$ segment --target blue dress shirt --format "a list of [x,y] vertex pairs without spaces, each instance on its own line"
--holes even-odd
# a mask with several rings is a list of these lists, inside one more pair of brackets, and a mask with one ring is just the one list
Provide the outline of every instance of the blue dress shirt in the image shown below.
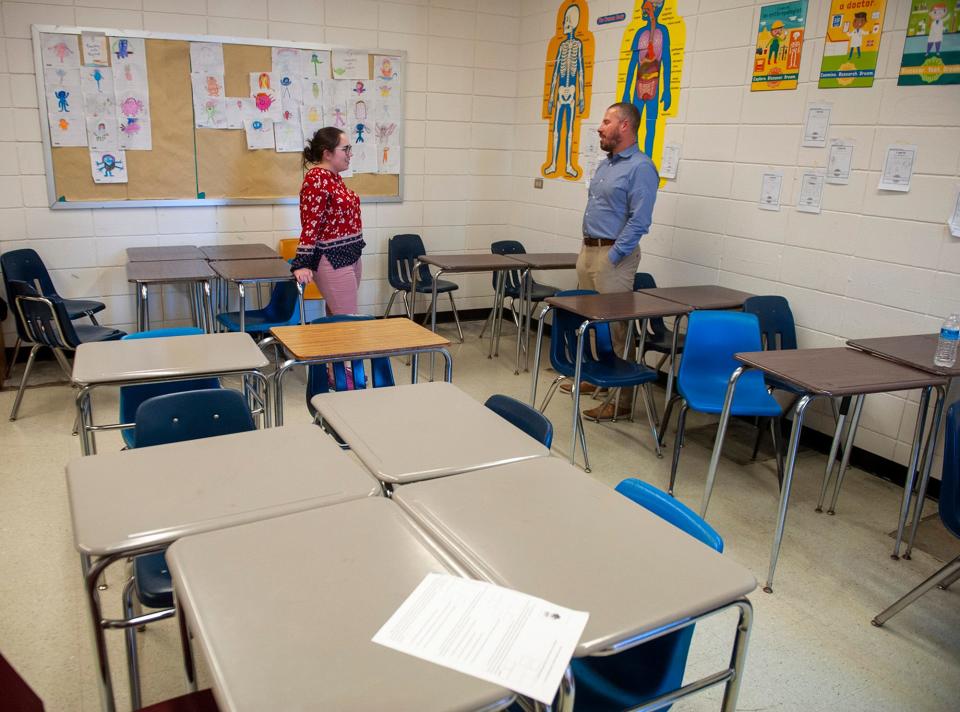
[[651,159],[634,144],[619,153],[609,155],[599,166],[589,188],[587,204],[583,219],[582,230],[584,236],[617,240],[609,252],[611,263],[616,264],[636,249],[641,237],[649,232],[659,181],[658,172]]

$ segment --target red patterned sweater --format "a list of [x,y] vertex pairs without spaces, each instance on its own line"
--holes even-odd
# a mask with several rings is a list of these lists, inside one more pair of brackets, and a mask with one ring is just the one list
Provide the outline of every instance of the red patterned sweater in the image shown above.
[[360,257],[364,243],[363,239],[359,196],[347,187],[339,175],[324,168],[314,167],[305,175],[300,194],[300,215],[302,230],[296,255],[292,262],[292,269],[308,268],[315,271],[324,255],[336,270],[354,264]]

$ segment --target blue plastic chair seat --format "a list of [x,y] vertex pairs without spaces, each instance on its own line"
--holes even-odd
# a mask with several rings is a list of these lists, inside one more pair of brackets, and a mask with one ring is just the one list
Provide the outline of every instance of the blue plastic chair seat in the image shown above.
[[[776,417],[782,415],[782,410],[775,398],[767,392],[763,374],[759,371],[748,371],[739,378],[730,413],[735,416],[747,416]],[[696,411],[713,414],[721,414],[728,381],[711,379],[695,379],[691,378],[678,384],[678,391],[688,403],[690,408]]]
[[[278,323],[262,309],[246,311],[244,329],[248,333],[263,333],[275,326],[299,325],[299,313],[295,312],[293,316],[287,321]],[[217,315],[218,322],[231,332],[240,331],[239,312],[225,312]]]
[[[647,334],[644,344],[645,351],[650,351],[667,354],[672,353],[672,348],[673,332],[669,330],[664,334]],[[678,335],[677,349],[678,353],[682,353],[685,343],[685,334]]]
[[74,324],[73,328],[81,343],[107,341],[111,341],[121,339],[127,333],[112,328],[85,324]]
[[630,387],[657,380],[657,373],[652,369],[633,362],[618,358],[613,358],[601,362],[593,361],[585,361],[581,368],[581,379],[601,388]]
[[64,299],[63,302],[68,314],[71,319],[76,319],[90,314],[97,313],[105,309],[105,305],[100,302],[92,300],[74,299]]
[[174,607],[172,580],[162,551],[136,557],[133,562],[133,568],[136,591],[137,596],[144,606],[156,609]]
[[[425,293],[432,294],[433,290],[433,281],[432,277],[423,280],[422,272],[417,278],[417,293]],[[441,279],[437,281],[437,293],[445,293],[457,290],[460,287],[455,283]],[[410,290],[410,286],[407,282],[406,292]]]
[[[531,288],[531,294],[530,298],[532,303],[544,301],[546,299],[555,295],[559,290],[554,287],[534,282]],[[505,296],[515,299],[520,299],[520,289],[516,286],[506,285],[504,292]]]

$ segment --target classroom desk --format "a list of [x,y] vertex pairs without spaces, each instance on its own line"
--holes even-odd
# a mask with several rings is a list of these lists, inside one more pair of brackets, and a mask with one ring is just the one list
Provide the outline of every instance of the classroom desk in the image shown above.
[[[743,372],[749,369],[757,369],[797,386],[805,391],[794,407],[793,422],[784,467],[777,521],[765,591],[770,594],[782,539],[804,414],[810,403],[817,397],[849,397],[855,400],[842,461],[837,476],[829,511],[834,510],[853,445],[865,395],[903,390],[924,389],[923,402],[928,402],[930,390],[936,389],[937,396],[931,433],[939,429],[947,378],[876,357],[856,349],[841,347],[811,349],[779,350],[735,354],[735,358],[745,365],[736,369],[730,378],[707,476],[700,516],[705,516],[713,487],[736,384]],[[819,509],[824,499],[840,441],[845,416],[841,413],[834,436],[821,490]],[[921,420],[925,418],[925,411],[920,410],[908,471],[915,470],[921,448]],[[932,463],[934,438],[928,438],[925,458],[924,477],[928,476]]]
[[315,396],[312,403],[324,421],[330,425],[385,487],[461,473],[527,459],[548,456],[548,449],[449,382],[432,382],[384,388],[329,393]]
[[254,259],[281,259],[279,253],[273,248],[261,243],[254,243],[250,244],[240,244],[205,246],[199,248],[204,257],[211,261],[224,261]]
[[126,266],[127,281],[135,285],[138,331],[149,330],[149,285],[154,284],[184,283],[192,286],[191,308],[194,314],[194,323],[209,333],[213,318],[212,310],[211,283],[216,276],[204,259],[185,259],[180,260],[146,261],[129,261]]
[[261,712],[265,710],[414,710],[429,712],[503,709],[515,696],[501,687],[374,643],[370,640],[428,573],[461,573],[393,503],[383,498],[371,498],[180,539],[168,549],[167,558],[178,596],[196,639],[210,664],[214,694],[223,712]]
[[145,261],[149,262],[173,260],[187,260],[206,259],[200,249],[192,245],[177,245],[175,246],[141,247],[130,247],[126,248],[127,257],[129,262]]
[[575,269],[579,253],[521,253],[507,256],[525,265],[521,273],[520,288],[520,306],[521,330],[523,334],[523,341],[518,337],[517,346],[517,363],[515,375],[520,373],[520,362],[521,342],[524,355],[524,370],[529,370],[529,356],[530,322],[532,314],[533,305],[530,301],[530,290],[532,282],[532,270],[548,270]]
[[445,381],[452,382],[452,358],[448,350],[449,341],[406,318],[385,319],[278,327],[271,328],[271,334],[292,357],[284,362],[274,373],[275,417],[278,426],[283,423],[283,378],[294,365],[310,365],[378,357],[411,356],[411,383],[416,383],[418,374],[418,358],[421,353],[440,353],[445,361]]
[[[960,376],[960,362],[951,367],[941,367],[934,364],[933,359],[938,343],[938,334],[919,334],[914,335],[861,339],[847,341],[848,346],[897,363],[951,379]],[[917,470],[912,469],[907,473],[900,517],[892,558],[897,559],[908,515]],[[910,560],[917,530],[921,520],[924,501],[930,473],[930,468],[922,468],[927,475],[921,478],[910,537],[903,557]],[[926,414],[929,406],[929,390],[925,388],[921,395],[920,413]],[[917,441],[922,440],[926,418],[918,419],[919,432],[915,436]],[[934,452],[936,448],[936,440],[939,436],[939,431],[928,434],[934,439],[929,452]]]
[[268,382],[262,371],[270,362],[247,333],[223,333],[150,339],[141,339],[80,344],[76,350],[72,373],[72,384],[79,388],[76,398],[81,446],[84,455],[96,454],[95,431],[114,430],[133,426],[121,423],[94,425],[91,397],[93,389],[104,386],[120,386],[176,380],[186,380],[233,375],[243,376],[247,397],[258,401],[263,409],[264,423],[268,428],[271,421],[268,402]]
[[[637,291],[547,298],[547,308],[541,314],[538,327],[534,365],[531,381],[531,406],[535,407],[544,325],[547,312],[553,309],[562,309],[585,319],[577,331],[577,349],[575,357],[575,371],[572,384],[573,406],[570,463],[574,463],[580,418],[580,379],[585,336],[592,324],[622,321],[645,320],[653,317],[680,316],[691,310],[685,305]],[[658,458],[661,454],[659,439],[656,429],[656,415],[645,395],[644,402],[653,431],[653,435]],[[668,374],[667,393],[668,403],[672,390],[672,371]],[[678,329],[674,329],[672,355],[676,353]],[[631,338],[628,333],[627,346],[629,350]]]
[[[445,273],[496,272],[498,278],[494,298],[494,305],[499,304],[504,290],[504,271],[517,268],[517,262],[509,257],[487,253],[469,253],[465,254],[422,255],[415,261],[412,277],[410,308],[409,318],[414,319],[417,281],[421,264],[434,267],[437,271],[432,274],[431,331],[436,331],[437,299],[438,280]],[[499,320],[495,320],[491,334],[491,340],[488,358],[498,355],[500,334]],[[433,377],[433,360],[431,356],[431,380]]]
[[752,620],[752,605],[744,597],[756,587],[756,580],[749,571],[560,459],[540,458],[397,488],[392,498],[475,578],[505,586],[591,614],[574,655],[578,657],[618,653],[685,626],[721,610],[736,606],[740,615],[730,668],[712,683],[726,682],[723,710],[735,710]]
[[[96,585],[107,565],[130,556],[159,551],[182,536],[213,530],[371,496],[380,492],[376,481],[312,424],[267,429],[75,459],[67,465],[66,472],[75,546],[81,554],[88,603],[94,630],[101,697],[105,710],[113,710],[114,704],[104,629],[127,627],[124,621],[104,620]],[[309,452],[311,466],[305,468],[302,455]],[[164,616],[156,612],[145,615],[151,620]],[[310,544],[316,551],[321,549],[314,540]],[[271,552],[273,547],[256,547]]]
[[[278,258],[266,258],[262,259],[240,259],[220,261],[211,261],[210,266],[220,279],[226,282],[234,282],[237,286],[239,301],[239,328],[242,333],[245,329],[246,285],[252,284],[259,288],[259,284],[281,282],[291,280],[295,280],[286,261]],[[303,285],[296,281],[297,288],[300,294],[300,319],[302,325],[305,321],[302,295],[303,291]]]

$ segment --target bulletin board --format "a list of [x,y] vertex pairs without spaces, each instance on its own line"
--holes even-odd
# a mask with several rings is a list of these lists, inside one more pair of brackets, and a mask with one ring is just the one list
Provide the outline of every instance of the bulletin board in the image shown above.
[[[303,175],[300,153],[283,153],[272,150],[248,150],[244,131],[195,127],[190,50],[190,42],[217,42],[223,45],[224,75],[226,97],[247,95],[250,72],[271,71],[271,47],[325,50],[340,49],[331,45],[106,29],[33,25],[33,39],[48,192],[51,209],[297,203]],[[144,38],[152,136],[152,150],[126,150],[127,183],[96,183],[92,178],[90,152],[87,146],[52,146],[41,44],[41,33],[80,34],[86,31],[105,33],[109,37]],[[355,173],[343,180],[367,202],[402,202],[402,150],[399,173]],[[401,66],[406,68],[405,52],[397,50],[357,49],[368,54],[369,72],[372,78],[375,54],[401,57]],[[406,71],[399,74],[401,103]],[[402,149],[404,122],[400,121],[399,145]]]

